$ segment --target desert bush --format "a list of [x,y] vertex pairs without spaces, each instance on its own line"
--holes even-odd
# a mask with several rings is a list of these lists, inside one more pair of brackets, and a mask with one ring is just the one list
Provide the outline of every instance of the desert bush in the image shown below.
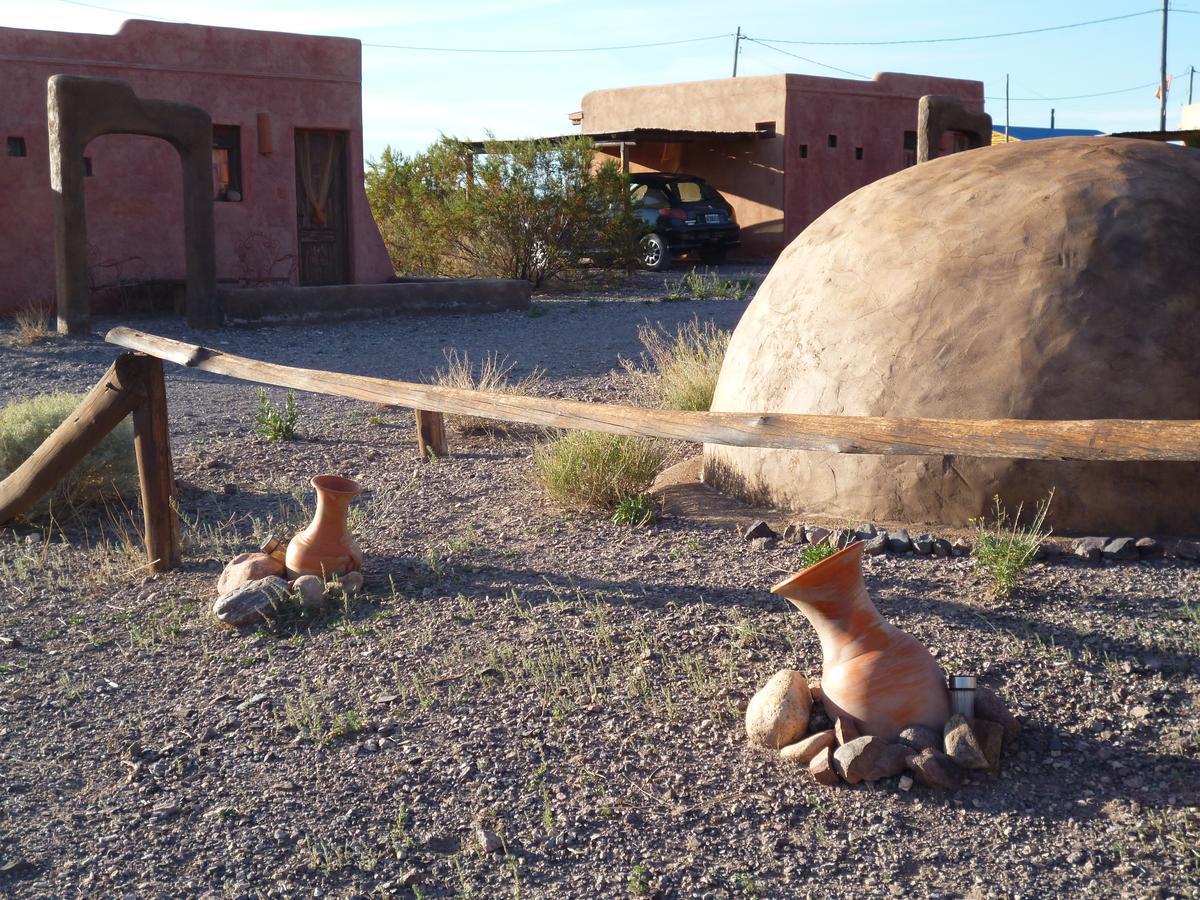
[[599,257],[632,268],[638,256],[635,225],[628,201],[628,181],[612,160],[595,166],[593,144],[584,136],[555,144],[544,140],[486,142],[486,154],[476,159],[462,143],[444,136],[423,153],[408,157],[387,147],[380,159],[367,162],[366,188],[370,205],[398,273],[461,277],[479,276],[525,279],[536,285],[577,268],[581,259]]
[[[544,386],[544,372],[539,368],[516,380],[509,378],[516,363],[494,352],[485,354],[477,366],[470,360],[468,353],[461,353],[455,349],[445,350],[446,366],[436,371],[434,381],[438,386],[516,395],[534,395]],[[513,423],[473,416],[458,415],[446,417],[458,432],[463,434],[506,433],[513,429]]]
[[715,270],[699,270],[694,268],[674,282],[668,281],[665,285],[667,292],[662,299],[667,302],[673,302],[694,299],[699,300],[722,299],[745,300],[754,282],[747,279],[732,279],[723,277]]
[[54,303],[46,298],[29,299],[23,307],[14,314],[14,332],[12,343],[18,346],[26,346],[49,338],[53,333],[49,326],[49,321],[54,311]]
[[1032,521],[1026,527],[1020,524],[1022,506],[1010,517],[999,496],[995,495],[991,524],[983,517],[971,521],[976,530],[973,554],[976,566],[990,577],[994,596],[998,599],[1008,598],[1019,584],[1035,557],[1040,546],[1052,534],[1051,529],[1045,526],[1045,521],[1053,496],[1053,489],[1044,500],[1038,502]]
[[290,441],[298,438],[298,429],[299,411],[292,392],[288,390],[283,404],[277,407],[269,399],[264,389],[258,388],[258,403],[255,416],[255,432],[270,441]]
[[642,392],[650,402],[662,408],[689,411],[707,411],[710,407],[731,334],[709,322],[702,324],[697,318],[678,327],[674,336],[649,324],[641,326],[638,333],[644,348],[641,368],[629,360],[622,360],[622,364],[628,373],[636,378]]
[[[136,489],[138,482],[130,422],[128,418],[103,439],[98,446],[79,463],[31,513],[39,517],[50,511],[56,513],[128,494]],[[19,467],[74,410],[83,398],[82,394],[56,393],[41,395],[6,405],[0,412],[0,478],[5,477]]]
[[663,453],[657,444],[646,438],[591,432],[570,432],[540,449],[535,456],[537,475],[550,499],[572,508],[612,511],[623,498],[642,492],[650,485],[662,465]]
[[827,542],[807,544],[801,552],[800,557],[802,568],[808,568],[828,558],[838,552],[838,547]]

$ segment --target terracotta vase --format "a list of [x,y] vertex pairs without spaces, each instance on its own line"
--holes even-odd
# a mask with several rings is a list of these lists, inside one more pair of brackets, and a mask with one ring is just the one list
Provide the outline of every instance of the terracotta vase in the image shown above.
[[868,595],[861,568],[864,544],[860,541],[826,559],[774,585],[771,590],[789,600],[814,626],[822,644],[823,662],[821,689],[829,717],[851,716],[862,734],[893,738],[906,726],[920,724],[940,731],[949,716],[949,700],[944,673],[925,647],[910,635],[884,620]]
[[347,519],[350,503],[362,490],[356,481],[334,475],[319,475],[310,480],[317,494],[317,507],[313,520],[307,528],[292,538],[287,548],[285,565],[290,578],[311,574],[324,578],[360,570],[362,565],[362,553],[360,547],[348,530]]

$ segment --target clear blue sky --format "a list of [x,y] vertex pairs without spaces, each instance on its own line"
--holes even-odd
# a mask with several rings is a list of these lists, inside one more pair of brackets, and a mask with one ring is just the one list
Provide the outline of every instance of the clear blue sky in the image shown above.
[[[590,89],[729,76],[736,28],[761,41],[892,41],[1017,31],[1148,11],[1146,15],[1090,26],[1010,38],[892,46],[816,46],[780,43],[777,47],[816,62],[805,61],[755,42],[743,42],[738,75],[781,73],[836,74],[815,61],[868,76],[882,70],[982,79],[990,98],[1003,98],[1006,72],[1015,98],[1058,98],[1149,85],[1136,90],[1085,99],[1018,99],[1011,104],[1013,125],[1049,125],[1050,108],[1056,108],[1058,126],[1118,130],[1158,128],[1158,102],[1154,95],[1159,63],[1161,0],[954,2],[947,0],[858,0],[854,3],[764,2],[618,0],[586,6],[574,0],[448,0],[436,4],[399,0],[99,0],[5,0],[0,5],[0,26],[112,33],[125,18],[152,17],[205,24],[357,37],[366,43],[465,48],[569,48],[634,44],[715,36],[712,40],[649,48],[595,52],[528,54],[455,53],[363,47],[366,154],[377,155],[387,143],[409,152],[423,148],[441,132],[461,137],[481,137],[489,130],[504,138],[570,132],[567,116]],[[1187,68],[1200,63],[1200,0],[1173,1],[1167,67],[1179,77],[1170,95],[1167,127],[1176,127],[1188,90]],[[1004,122],[1004,100],[988,99],[988,109],[999,126]]]

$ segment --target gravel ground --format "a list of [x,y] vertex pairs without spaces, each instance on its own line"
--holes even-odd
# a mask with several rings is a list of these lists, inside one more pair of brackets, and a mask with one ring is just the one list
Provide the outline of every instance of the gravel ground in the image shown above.
[[[0,894],[12,896],[426,896],[523,897],[1200,896],[1200,606],[1200,567],[1177,559],[1098,566],[1064,558],[1035,565],[1024,588],[1008,602],[994,602],[968,559],[870,558],[867,582],[883,615],[928,644],[948,670],[975,671],[1026,719],[1026,730],[997,777],[977,775],[953,795],[886,781],[827,789],[744,741],[740,716],[749,695],[780,667],[819,674],[820,649],[812,629],[766,587],[799,564],[796,546],[753,547],[721,523],[670,517],[641,532],[547,506],[530,476],[535,433],[451,439],[453,457],[424,464],[415,455],[412,413],[302,395],[302,441],[278,445],[252,435],[255,386],[168,367],[168,389],[186,547],[183,569],[151,579],[119,532],[125,513],[86,516],[49,541],[30,529],[0,529]],[[541,366],[555,396],[628,401],[630,380],[612,372],[619,356],[637,354],[636,326],[650,318],[671,327],[696,315],[732,328],[746,304],[728,301],[659,304],[662,276],[641,275],[619,290],[539,297],[534,315],[368,320],[317,327],[275,325],[190,334],[177,320],[135,320],[132,326],[284,363],[409,379],[431,375],[446,348],[507,353],[526,371]],[[306,521],[307,477],[327,469],[358,478],[367,489],[351,519],[366,552],[367,592],[324,614],[240,632],[217,627],[207,613],[222,562],[271,531],[285,538]],[[0,348],[0,379],[7,395],[90,387],[116,352],[98,340]]]

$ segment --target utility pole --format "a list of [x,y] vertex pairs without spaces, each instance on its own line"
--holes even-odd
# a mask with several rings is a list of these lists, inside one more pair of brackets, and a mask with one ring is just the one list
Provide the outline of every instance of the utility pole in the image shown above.
[[1190,106],[1193,102],[1193,91],[1194,83],[1195,67],[1193,64],[1189,69],[1189,84],[1188,103]]
[[1168,87],[1167,82],[1167,49],[1169,0],[1163,0],[1160,81],[1160,132],[1166,132],[1166,115]]
[[738,60],[741,36],[740,26],[738,26],[735,38],[735,51],[734,56],[732,77],[736,78],[737,76]]
[[1010,122],[1009,82],[1009,74],[1006,73],[1005,90],[1005,143],[1010,142],[1009,134]]
[[1050,115],[1050,127],[1052,131],[1055,127],[1055,109],[1052,107]]

